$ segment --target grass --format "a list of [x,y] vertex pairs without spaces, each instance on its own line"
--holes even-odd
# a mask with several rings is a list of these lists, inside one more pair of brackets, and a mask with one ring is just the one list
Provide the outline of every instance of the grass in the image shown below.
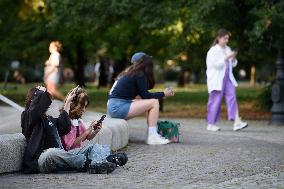
[[[161,113],[161,117],[187,117],[204,118],[206,115],[206,107],[208,96],[206,84],[205,86],[200,84],[182,88],[175,88],[175,96],[164,100],[164,112]],[[260,109],[257,100],[260,93],[262,92],[262,88],[258,87],[253,88],[245,87],[238,87],[237,91],[237,95],[239,106],[240,111],[242,116],[246,119],[269,119],[269,112]],[[91,102],[89,108],[90,110],[94,110],[102,112],[106,112],[106,105],[109,89],[110,88],[106,88],[98,89],[92,84],[88,84],[87,91]],[[11,83],[8,84],[9,90],[2,90],[3,83],[0,87],[0,93],[6,96],[21,105],[24,105],[25,96],[27,92],[32,86],[37,85],[33,83],[22,85]],[[59,90],[64,94],[68,94],[66,93],[76,85],[73,84],[66,84],[63,86],[59,87]],[[164,89],[165,85],[159,83],[153,91],[160,91]],[[222,107],[222,117],[226,117],[226,109],[224,105]],[[1,101],[0,105],[4,105]]]

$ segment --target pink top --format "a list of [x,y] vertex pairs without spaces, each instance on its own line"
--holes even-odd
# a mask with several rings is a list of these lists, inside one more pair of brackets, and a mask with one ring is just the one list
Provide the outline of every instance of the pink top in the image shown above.
[[81,143],[77,145],[72,147],[73,144],[77,137],[84,133],[86,130],[82,119],[73,119],[75,120],[71,120],[72,125],[71,128],[70,132],[68,134],[61,137],[61,141],[64,148],[64,149],[68,151],[69,150],[76,148],[80,148],[82,144],[82,141]]

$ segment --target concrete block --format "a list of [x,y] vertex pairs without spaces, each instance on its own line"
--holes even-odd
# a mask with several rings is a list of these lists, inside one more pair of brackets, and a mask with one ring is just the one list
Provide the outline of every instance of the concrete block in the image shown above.
[[8,134],[0,135],[0,173],[3,173],[17,171],[21,170],[23,158],[24,152],[26,145],[26,141],[24,136],[20,133],[15,133],[17,134]]

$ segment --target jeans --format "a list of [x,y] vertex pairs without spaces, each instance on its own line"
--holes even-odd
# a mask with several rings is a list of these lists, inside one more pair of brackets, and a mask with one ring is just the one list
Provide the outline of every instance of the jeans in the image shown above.
[[38,160],[39,171],[43,173],[47,173],[61,171],[73,171],[75,170],[79,171],[83,168],[87,159],[91,160],[91,165],[92,165],[96,163],[100,163],[106,161],[106,157],[110,155],[110,149],[108,145],[92,144],[88,144],[88,145],[68,151],[63,150],[65,149],[57,148],[50,148],[44,151],[40,156]]

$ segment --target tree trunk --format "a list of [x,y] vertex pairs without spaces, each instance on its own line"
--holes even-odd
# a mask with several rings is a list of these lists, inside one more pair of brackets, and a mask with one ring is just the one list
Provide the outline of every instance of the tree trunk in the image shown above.
[[114,67],[114,73],[112,77],[112,83],[114,82],[116,78],[122,71],[126,69],[128,61],[126,57],[127,56],[122,57],[120,60],[116,61],[115,60]]
[[108,72],[109,66],[108,68],[109,64],[108,61],[104,56],[103,58],[101,57],[99,61],[100,61],[100,65],[99,70],[100,74],[99,75],[99,80],[97,88],[99,89],[101,87],[107,87],[108,81]]
[[184,87],[185,81],[184,75],[185,71],[183,67],[181,67],[181,69],[178,75],[178,86],[180,87]]
[[76,45],[76,51],[77,57],[75,63],[75,70],[74,68],[75,74],[75,80],[76,84],[81,86],[85,86],[85,85],[84,68],[86,64],[85,52],[83,46],[82,42],[78,42]]

